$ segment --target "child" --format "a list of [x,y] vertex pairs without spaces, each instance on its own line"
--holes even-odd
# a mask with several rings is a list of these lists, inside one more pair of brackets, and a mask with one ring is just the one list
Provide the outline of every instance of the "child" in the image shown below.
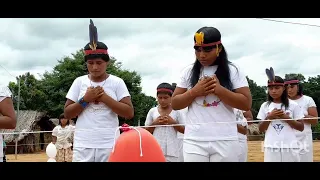
[[[297,103],[301,107],[304,114],[305,118],[309,118],[318,117],[317,107],[312,97],[303,94],[303,89],[302,85],[297,78],[292,78],[287,80],[286,79],[285,85],[286,84],[289,98]],[[318,123],[318,119],[305,119],[304,121],[303,119],[304,127],[304,131],[300,132],[301,131],[296,131],[296,135],[299,141],[300,147],[301,145],[300,158],[301,162],[313,162],[313,139],[311,125],[315,125]]]
[[56,161],[59,162],[70,162],[72,161],[73,153],[71,148],[72,146],[72,142],[73,136],[74,126],[70,125],[69,124],[70,121],[64,117],[64,114],[61,114],[59,118],[59,125],[54,128],[52,134],[52,141],[55,145],[57,149]]
[[111,74],[107,74],[107,68],[110,63],[110,59],[107,45],[105,43],[98,41],[97,29],[94,25],[92,21],[90,21],[89,29],[90,41],[84,48],[85,54],[84,60],[89,74],[76,78],[72,84],[66,96],[67,100],[65,104],[64,113],[67,119],[71,119],[77,117],[75,135],[74,133],[73,162],[107,162],[113,147],[115,133],[119,134],[117,130],[119,126],[119,116],[128,119],[134,118],[134,110],[129,91],[123,79]]
[[250,110],[252,99],[246,76],[239,68],[229,61],[227,53],[225,48],[221,41],[221,34],[218,29],[211,27],[201,27],[195,34],[193,38],[196,58],[194,63],[183,71],[180,82],[178,83],[172,99],[172,108],[175,110],[180,110],[188,107],[183,146],[184,155],[184,162],[238,162],[239,141],[237,132],[236,119],[233,108],[244,110]]
[[[162,125],[179,124],[183,124],[182,118],[182,114],[178,111],[173,110],[171,106],[171,97],[173,93],[173,88],[170,84],[166,83],[161,83],[157,88],[157,94],[158,106],[150,109],[147,115],[145,123],[146,126]],[[166,158],[167,162],[177,162],[181,161],[180,156],[182,148],[182,144],[180,143],[180,139],[178,139],[178,132],[184,133],[184,126],[168,126],[166,127],[151,127],[145,128],[151,133],[152,133],[159,143]]]
[[238,136],[240,148],[239,159],[240,162],[247,162],[248,145],[247,144],[247,135],[248,125],[246,117],[244,116],[244,112],[241,110],[235,108],[234,110],[236,115],[236,119],[238,123],[237,122]]
[[[257,118],[263,120],[272,120],[270,121],[262,121],[259,125],[259,129],[261,132],[265,132],[264,151],[264,162],[299,162],[300,160],[298,152],[299,152],[298,140],[295,134],[295,130],[303,131],[304,127],[303,123],[297,120],[304,118],[303,112],[297,103],[293,101],[288,99],[287,92],[285,88],[284,81],[281,77],[275,76],[272,68],[266,70],[268,78],[268,101],[263,103],[260,108]],[[280,119],[296,119],[294,120],[278,120]]]

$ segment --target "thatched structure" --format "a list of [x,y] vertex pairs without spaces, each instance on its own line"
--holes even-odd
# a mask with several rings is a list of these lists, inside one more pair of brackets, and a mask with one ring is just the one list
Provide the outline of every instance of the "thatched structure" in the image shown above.
[[[22,133],[18,135],[10,134],[4,136],[4,140],[7,144],[7,148],[6,153],[11,154],[15,152],[15,141],[17,136],[18,144],[18,153],[31,153],[46,149],[45,148],[45,145],[51,142],[51,133]],[[43,112],[20,110],[18,119],[16,129],[8,130],[3,130],[0,132],[12,133],[16,131],[21,132],[45,131],[52,131],[55,126],[49,119],[44,112]]]
[[249,125],[248,128],[248,140],[251,141],[260,141],[264,139],[264,137],[263,132],[262,134],[259,130],[258,124],[257,123],[253,123]]

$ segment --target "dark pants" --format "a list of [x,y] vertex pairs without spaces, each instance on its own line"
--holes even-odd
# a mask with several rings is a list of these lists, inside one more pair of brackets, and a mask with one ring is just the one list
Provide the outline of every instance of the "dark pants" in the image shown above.
[[6,161],[5,149],[3,149],[3,162],[7,162]]

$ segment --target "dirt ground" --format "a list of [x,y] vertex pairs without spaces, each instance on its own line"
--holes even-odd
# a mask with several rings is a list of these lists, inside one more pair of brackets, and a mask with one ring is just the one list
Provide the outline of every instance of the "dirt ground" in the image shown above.
[[[45,152],[39,152],[41,153],[29,154],[18,154],[17,156],[17,160],[15,159],[15,155],[13,154],[7,155],[7,161],[10,162],[46,162],[48,159]],[[248,154],[248,161],[251,162],[263,162],[263,153],[261,148],[262,142],[258,141],[249,141],[248,144],[248,149],[249,147]],[[316,162],[320,162],[320,141],[315,141],[314,144],[314,161]]]

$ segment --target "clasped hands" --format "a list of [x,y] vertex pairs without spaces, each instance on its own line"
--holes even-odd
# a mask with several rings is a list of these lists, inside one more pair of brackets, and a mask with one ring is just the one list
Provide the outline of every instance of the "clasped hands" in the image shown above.
[[214,76],[206,76],[200,79],[196,85],[190,90],[191,95],[197,97],[202,96],[206,96],[209,94],[213,94],[218,95],[223,91],[223,87],[221,86],[219,81],[215,74]]
[[168,115],[163,115],[165,116],[160,116],[155,120],[155,124],[160,125],[164,125],[175,124],[176,122],[172,117]]
[[290,119],[290,117],[285,113],[286,112],[280,109],[275,109],[277,108],[273,109],[268,115],[268,118],[271,119]]
[[102,102],[102,97],[106,95],[106,94],[103,88],[99,86],[95,87],[91,87],[93,86],[89,87],[88,87],[86,92],[84,96],[84,101],[88,103],[93,102],[97,103]]

